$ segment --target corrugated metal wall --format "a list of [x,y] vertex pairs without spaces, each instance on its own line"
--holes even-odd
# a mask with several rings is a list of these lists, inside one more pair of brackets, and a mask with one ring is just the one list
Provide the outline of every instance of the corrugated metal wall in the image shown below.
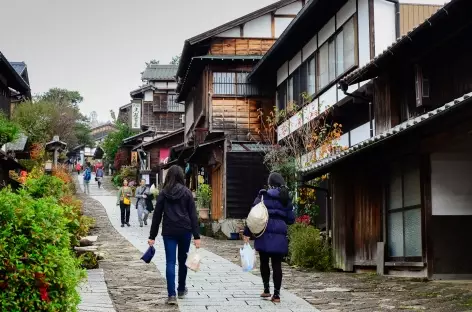
[[415,27],[422,23],[433,14],[443,6],[437,5],[430,5],[408,4],[400,4],[400,33],[402,36]]

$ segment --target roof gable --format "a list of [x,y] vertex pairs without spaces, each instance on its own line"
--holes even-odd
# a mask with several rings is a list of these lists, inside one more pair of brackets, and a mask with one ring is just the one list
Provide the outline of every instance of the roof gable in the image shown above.
[[142,74],[142,80],[151,81],[175,81],[175,77],[177,72],[178,65],[169,65],[149,64],[145,70]]
[[182,77],[186,72],[189,63],[192,57],[196,56],[192,48],[208,39],[215,37],[234,28],[258,18],[269,13],[274,12],[279,9],[298,1],[300,0],[282,0],[274,3],[270,5],[255,11],[236,19],[212,29],[191,38],[185,40],[180,62],[177,73],[177,77]]

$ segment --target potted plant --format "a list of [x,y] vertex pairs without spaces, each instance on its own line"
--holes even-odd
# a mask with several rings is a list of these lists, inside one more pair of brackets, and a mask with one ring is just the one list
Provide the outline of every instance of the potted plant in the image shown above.
[[209,217],[210,206],[212,195],[212,191],[211,187],[207,184],[200,184],[197,189],[196,199],[197,201],[197,209],[199,214],[199,218],[203,220],[207,220]]
[[230,223],[229,226],[231,231],[230,234],[230,240],[239,240],[240,237],[239,232],[239,227],[234,224],[235,223]]

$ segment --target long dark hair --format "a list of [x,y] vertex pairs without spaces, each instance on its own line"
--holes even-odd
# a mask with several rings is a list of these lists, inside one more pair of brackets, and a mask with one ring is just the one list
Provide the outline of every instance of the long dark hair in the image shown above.
[[268,182],[268,184],[270,188],[277,188],[279,191],[279,197],[280,201],[285,208],[291,201],[289,190],[285,184],[285,181],[281,174],[277,173],[278,172],[274,172],[269,175]]
[[165,178],[163,189],[166,191],[170,191],[171,190],[178,184],[185,185],[185,182],[184,173],[181,167],[177,166],[178,165],[174,165],[169,168],[169,169]]

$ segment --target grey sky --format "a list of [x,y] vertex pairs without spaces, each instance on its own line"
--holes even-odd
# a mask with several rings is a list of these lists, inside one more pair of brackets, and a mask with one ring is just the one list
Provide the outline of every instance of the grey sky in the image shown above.
[[140,72],[144,70],[145,62],[151,59],[160,60],[161,64],[168,63],[173,56],[181,52],[184,40],[214,27],[275,2],[275,0],[98,0],[0,0],[1,12],[7,11],[0,20],[0,49],[10,61],[23,61],[27,63],[33,93],[43,92],[52,87],[60,87],[78,91],[84,96],[85,100],[81,107],[83,112],[97,111],[100,120],[109,120],[109,109],[115,109],[129,102],[129,92],[140,85]]
[[[1,11],[10,12],[0,18],[0,49],[10,61],[25,61],[28,67],[33,93],[45,92],[52,87],[60,87],[78,91],[86,98],[80,109],[87,114],[93,110],[97,111],[100,120],[109,120],[109,109],[115,109],[129,102],[129,92],[140,85],[140,73],[144,68],[144,62],[153,59],[160,60],[161,64],[168,63],[173,56],[181,52],[184,40],[214,27],[275,2],[274,0],[102,0],[0,0]],[[433,3],[444,4],[445,0],[404,0],[400,2]]]

